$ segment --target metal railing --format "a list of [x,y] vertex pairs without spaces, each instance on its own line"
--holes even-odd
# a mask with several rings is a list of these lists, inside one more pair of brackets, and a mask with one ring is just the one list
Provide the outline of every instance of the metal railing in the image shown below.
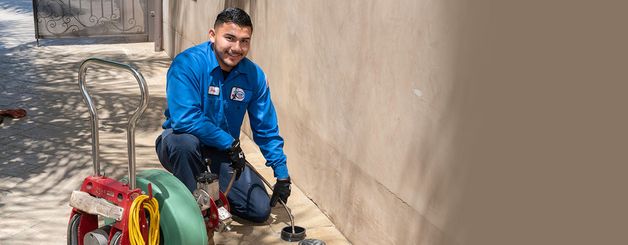
[[148,13],[147,4],[147,0],[33,0],[33,7],[37,39],[44,38],[73,37],[128,36],[147,36]]

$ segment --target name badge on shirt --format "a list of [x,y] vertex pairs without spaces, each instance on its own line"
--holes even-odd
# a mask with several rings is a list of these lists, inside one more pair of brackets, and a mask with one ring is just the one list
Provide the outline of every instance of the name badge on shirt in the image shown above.
[[208,94],[213,95],[217,95],[215,96],[219,95],[220,91],[220,88],[216,86],[209,86],[208,93]]
[[245,93],[243,89],[242,88],[234,87],[232,89],[230,98],[233,100],[238,101],[244,101],[245,97]]

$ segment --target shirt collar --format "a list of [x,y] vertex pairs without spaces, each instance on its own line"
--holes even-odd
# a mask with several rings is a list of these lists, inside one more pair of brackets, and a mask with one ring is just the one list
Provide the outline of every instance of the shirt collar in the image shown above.
[[210,69],[209,70],[213,72],[218,66],[219,68],[219,64],[213,49],[213,43],[209,41],[207,43],[207,52],[206,52],[208,55]]

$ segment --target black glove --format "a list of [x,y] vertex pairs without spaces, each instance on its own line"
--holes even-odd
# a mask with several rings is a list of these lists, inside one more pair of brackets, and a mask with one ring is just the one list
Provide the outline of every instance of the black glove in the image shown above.
[[291,193],[291,187],[290,189],[291,182],[290,178],[286,178],[288,179],[278,179],[273,189],[273,193],[271,197],[270,204],[271,207],[275,207],[278,201],[282,200],[285,205],[287,202],[287,200]]
[[239,139],[235,139],[231,147],[227,152],[231,162],[231,167],[234,171],[236,175],[236,180],[239,179],[241,173],[243,172],[245,165],[246,160],[241,148]]

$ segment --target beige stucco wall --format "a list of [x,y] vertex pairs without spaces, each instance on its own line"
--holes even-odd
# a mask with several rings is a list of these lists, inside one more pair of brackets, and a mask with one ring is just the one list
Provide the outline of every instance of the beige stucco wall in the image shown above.
[[285,139],[289,168],[296,184],[308,194],[354,244],[429,244],[454,242],[456,236],[448,234],[450,209],[456,202],[463,173],[452,158],[452,141],[456,133],[456,120],[459,101],[453,69],[455,65],[456,38],[459,22],[456,16],[461,6],[452,1],[423,0],[377,1],[216,1],[188,1],[164,2],[164,48],[172,56],[190,46],[207,40],[206,34],[217,12],[227,5],[239,6],[249,11],[254,23],[253,48],[249,56],[266,71],[272,91],[272,95],[279,117],[281,134]]
[[456,198],[455,188],[448,188],[459,180],[448,154],[452,149],[452,137],[456,132],[451,123],[456,118],[455,86],[452,70],[456,24],[452,18],[457,8],[441,1],[268,1],[251,8],[256,26],[255,46],[251,57],[261,64],[268,74],[280,120],[282,133],[286,139],[286,148],[292,173],[299,185],[331,218],[348,238],[356,244],[433,244],[437,241],[453,239],[444,233],[449,206]]
[[626,70],[626,4],[619,1],[468,1],[464,0],[320,1],[275,0],[271,1],[175,1],[165,1],[165,48],[171,56],[195,43],[203,42],[216,13],[225,6],[238,5],[249,11],[254,21],[253,49],[249,56],[267,72],[286,147],[290,170],[296,184],[308,194],[354,244],[626,244],[625,223],[628,218],[626,194],[626,144],[628,119],[625,112]]

